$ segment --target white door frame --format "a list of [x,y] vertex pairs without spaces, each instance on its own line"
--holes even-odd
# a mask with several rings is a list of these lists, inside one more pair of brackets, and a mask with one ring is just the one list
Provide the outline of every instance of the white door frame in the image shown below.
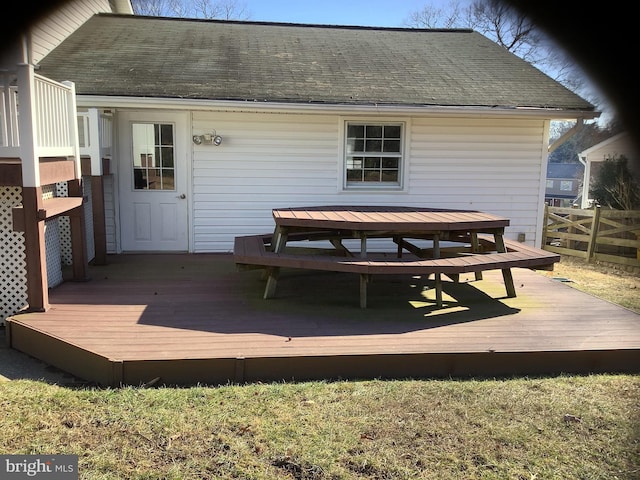
[[[117,180],[118,216],[119,229],[118,242],[118,252],[188,252],[192,251],[191,198],[191,164],[189,157],[191,151],[189,115],[187,112],[173,111],[152,111],[137,110],[135,111],[119,111],[117,118],[118,144]],[[176,189],[171,191],[134,190],[132,186],[133,181],[131,168],[132,142],[132,123],[167,123],[175,125],[174,131],[176,180]],[[138,193],[142,195],[153,195],[170,202],[175,200],[178,212],[178,224],[183,223],[182,227],[178,225],[180,237],[168,247],[150,243],[139,242],[137,246],[132,245],[132,232],[126,229],[134,227],[131,219],[134,195]]]

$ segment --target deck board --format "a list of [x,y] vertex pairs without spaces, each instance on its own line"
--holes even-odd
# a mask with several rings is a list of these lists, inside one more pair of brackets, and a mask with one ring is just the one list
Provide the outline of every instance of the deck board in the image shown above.
[[10,342],[17,349],[91,381],[137,383],[156,375],[171,383],[193,383],[338,377],[527,374],[568,371],[584,372],[605,370],[640,371],[640,316],[527,269],[512,269],[518,297],[506,298],[500,271],[485,272],[483,280],[475,281],[473,274],[461,274],[459,284],[444,281],[444,307],[435,307],[433,280],[404,275],[381,275],[368,284],[369,308],[361,310],[357,303],[359,279],[356,274],[285,269],[281,271],[278,298],[263,300],[264,281],[261,271],[237,272],[231,254],[201,254],[193,255],[110,255],[108,265],[90,267],[91,282],[65,282],[49,292],[51,307],[47,312],[18,314],[9,320]]

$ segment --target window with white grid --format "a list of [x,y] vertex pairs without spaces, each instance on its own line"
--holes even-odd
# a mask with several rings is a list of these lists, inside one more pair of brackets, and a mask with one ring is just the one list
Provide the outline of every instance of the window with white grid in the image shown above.
[[385,187],[398,188],[402,186],[403,151],[403,137],[404,125],[400,123],[380,123],[346,122],[345,147],[345,188]]

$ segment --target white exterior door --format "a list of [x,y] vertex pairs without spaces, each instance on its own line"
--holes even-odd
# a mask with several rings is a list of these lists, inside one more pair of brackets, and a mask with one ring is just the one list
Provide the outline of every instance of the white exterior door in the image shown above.
[[178,113],[154,114],[139,112],[122,112],[119,121],[120,152],[118,170],[119,180],[121,248],[123,252],[142,251],[154,252],[161,251],[189,251],[187,146],[187,115]]

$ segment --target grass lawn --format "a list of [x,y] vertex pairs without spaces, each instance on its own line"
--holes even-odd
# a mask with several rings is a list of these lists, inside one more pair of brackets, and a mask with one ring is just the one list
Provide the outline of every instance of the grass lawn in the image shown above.
[[463,479],[631,479],[640,477],[640,376],[598,375],[546,378],[392,381],[281,383],[238,386],[181,388],[70,389],[27,380],[0,383],[1,412],[0,449],[3,453],[36,454],[78,454],[81,479]]

